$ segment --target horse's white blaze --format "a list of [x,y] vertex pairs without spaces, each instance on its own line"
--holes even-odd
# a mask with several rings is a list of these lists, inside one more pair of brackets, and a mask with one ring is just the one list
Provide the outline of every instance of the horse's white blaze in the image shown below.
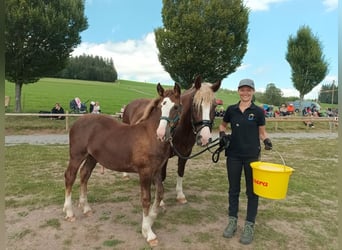
[[72,207],[72,203],[71,194],[65,196],[65,201],[63,211],[66,212],[66,218],[72,218],[74,215]]
[[[164,98],[163,102],[161,104],[161,116],[165,117],[169,117],[170,113],[171,110],[174,105],[174,103],[167,97],[168,98]],[[159,125],[156,132],[157,134],[157,138],[163,142],[166,132],[167,121],[163,119],[164,120],[160,120]]]
[[[201,138],[201,142],[203,146],[208,144],[209,142],[210,137],[211,139],[211,134],[210,130],[208,126],[206,126],[202,128],[200,132]],[[202,120],[210,120],[210,104],[205,104],[207,105],[202,104]]]
[[163,141],[164,137],[166,133],[167,120],[166,122],[166,120],[160,120],[160,122],[156,132],[157,134],[157,138],[162,141]]

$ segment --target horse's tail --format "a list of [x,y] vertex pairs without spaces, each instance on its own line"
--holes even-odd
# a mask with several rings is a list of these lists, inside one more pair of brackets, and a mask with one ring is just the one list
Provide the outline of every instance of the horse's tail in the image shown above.
[[156,99],[152,99],[146,107],[143,114],[141,118],[134,123],[137,124],[138,124],[145,120],[149,117],[151,112],[152,112],[153,108],[157,106],[160,100],[160,98],[154,98]]

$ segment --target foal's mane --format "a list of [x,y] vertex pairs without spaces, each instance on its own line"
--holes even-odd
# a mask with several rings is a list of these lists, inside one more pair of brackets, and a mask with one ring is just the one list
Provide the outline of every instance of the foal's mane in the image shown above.
[[142,116],[135,124],[137,124],[147,119],[150,115],[153,109],[156,108],[161,100],[166,97],[169,97],[175,94],[174,91],[175,90],[168,89],[163,92],[163,97],[160,96],[155,98],[156,99],[152,99],[146,107]]
[[212,105],[215,99],[215,96],[213,91],[211,88],[212,85],[213,84],[204,82],[204,83],[201,84],[201,88],[198,89],[195,94],[193,100],[193,104],[195,105],[198,110],[200,110],[200,107],[201,103]]
[[147,119],[150,115],[152,111],[156,106],[157,108],[157,106],[161,99],[161,97],[156,97],[158,98],[155,98],[151,100],[150,101],[146,107],[143,114],[141,118],[134,123],[136,124],[141,123],[143,121]]

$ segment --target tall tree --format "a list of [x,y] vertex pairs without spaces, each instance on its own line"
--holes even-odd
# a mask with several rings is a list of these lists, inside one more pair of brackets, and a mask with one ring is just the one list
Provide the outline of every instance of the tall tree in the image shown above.
[[61,70],[65,65],[70,54],[73,50],[81,41],[79,33],[88,27],[87,19],[84,15],[84,0],[20,0],[6,0],[5,21],[5,61],[6,63],[5,76],[8,81],[15,83],[15,112],[21,112],[21,93],[23,84],[33,83],[37,81],[42,77],[53,74]]
[[183,88],[189,88],[191,85],[195,76],[199,74],[206,80],[212,82],[226,77],[237,70],[235,69],[242,64],[242,60],[247,50],[248,38],[249,9],[244,5],[242,0],[176,0],[163,0],[162,17],[164,27],[155,29],[156,44],[159,50],[159,59],[164,68],[170,75],[174,81],[180,83]]
[[300,99],[303,100],[306,93],[308,93],[324,79],[328,71],[328,64],[325,59],[322,50],[322,45],[317,36],[313,35],[311,29],[307,26],[301,26],[297,32],[297,36],[289,36],[286,59],[290,65],[292,70],[292,74],[291,78],[294,86],[300,93]]
[[264,102],[278,106],[281,104],[282,100],[283,93],[282,93],[281,89],[277,88],[274,83],[270,83],[266,86],[266,90],[264,96]]

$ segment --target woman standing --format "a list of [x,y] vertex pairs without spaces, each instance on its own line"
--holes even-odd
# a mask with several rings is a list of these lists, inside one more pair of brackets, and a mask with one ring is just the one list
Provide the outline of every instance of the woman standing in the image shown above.
[[[223,236],[227,238],[233,237],[237,229],[237,225],[239,204],[239,198],[241,186],[241,182],[242,168],[244,171],[246,184],[247,206],[247,214],[243,231],[240,240],[241,244],[251,244],[254,234],[254,226],[258,208],[258,201],[259,197],[253,192],[253,184],[252,169],[249,163],[259,160],[261,151],[260,140],[263,141],[266,150],[272,149],[272,144],[266,132],[265,125],[265,116],[263,110],[252,102],[255,89],[253,80],[249,79],[244,79],[239,82],[238,91],[241,100],[237,104],[229,106],[226,111],[219,128],[221,140],[230,140],[229,146],[226,149],[225,155],[227,156],[226,162],[229,186],[228,195],[228,202],[229,200],[228,211],[229,221],[227,226],[224,231]],[[229,136],[225,133],[228,123],[230,123],[231,133]]]

